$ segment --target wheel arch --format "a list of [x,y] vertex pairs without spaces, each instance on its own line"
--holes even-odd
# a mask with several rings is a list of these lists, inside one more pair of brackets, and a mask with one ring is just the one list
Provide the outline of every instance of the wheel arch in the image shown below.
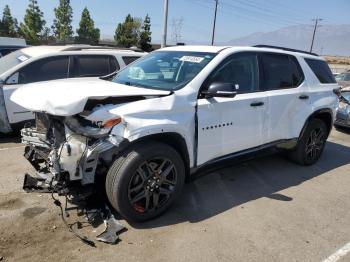
[[188,147],[185,139],[181,134],[174,132],[163,132],[165,133],[153,134],[141,137],[129,143],[132,145],[136,143],[142,143],[150,141],[154,141],[163,143],[168,145],[175,149],[179,154],[184,162],[186,174],[186,180],[189,180],[190,176],[190,158],[188,150]]
[[315,111],[307,118],[301,132],[300,131],[299,139],[300,139],[305,131],[306,128],[309,122],[313,119],[319,119],[325,123],[327,127],[328,132],[328,136],[329,135],[332,129],[333,123],[333,110],[329,108],[323,108]]

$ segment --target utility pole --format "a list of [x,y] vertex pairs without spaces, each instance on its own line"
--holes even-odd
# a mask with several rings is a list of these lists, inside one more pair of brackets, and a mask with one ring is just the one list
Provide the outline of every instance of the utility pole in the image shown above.
[[162,48],[166,47],[167,33],[168,14],[168,0],[164,0],[164,8],[163,25],[163,32],[162,37],[161,48]]
[[212,40],[211,45],[214,45],[215,36],[216,22],[217,12],[218,4],[218,0],[214,0],[215,2],[215,9],[214,20],[213,25]]
[[315,21],[314,29],[312,39],[310,50],[310,54],[312,52],[314,43],[315,36],[318,25],[319,27],[318,23],[324,19],[318,18],[315,19],[312,19],[312,21]]

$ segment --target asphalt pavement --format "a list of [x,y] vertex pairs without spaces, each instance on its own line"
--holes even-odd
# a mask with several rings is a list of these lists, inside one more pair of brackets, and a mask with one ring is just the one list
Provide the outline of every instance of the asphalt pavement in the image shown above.
[[[147,223],[131,225],[122,220],[127,230],[120,235],[120,242],[114,246],[96,242],[97,248],[89,247],[73,236],[64,225],[59,215],[59,209],[53,205],[51,196],[47,194],[25,193],[21,189],[24,173],[32,169],[23,157],[23,148],[18,137],[0,137],[0,260],[8,261],[188,261],[323,261],[328,258],[327,262],[342,261],[350,261],[350,180],[350,131],[333,131],[321,159],[316,165],[308,167],[299,166],[278,155],[268,156],[221,169],[201,177],[186,185],[182,196],[166,214]],[[71,216],[66,220],[70,223],[81,221],[78,231],[92,239],[104,229],[104,225],[94,228],[86,224],[86,219],[73,209]]]

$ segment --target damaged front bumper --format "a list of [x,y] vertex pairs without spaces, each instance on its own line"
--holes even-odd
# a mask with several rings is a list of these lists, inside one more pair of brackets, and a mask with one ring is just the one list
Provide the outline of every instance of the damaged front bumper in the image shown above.
[[[103,137],[93,138],[74,133],[64,124],[46,123],[43,125],[37,122],[46,122],[44,121],[36,121],[36,127],[30,127],[21,129],[22,143],[26,145],[24,154],[25,158],[29,161],[36,171],[36,178],[26,175],[23,187],[27,192],[34,191],[38,191],[43,192],[47,191],[60,193],[64,194],[73,189],[78,189],[91,188],[95,183],[97,175],[101,173],[106,173],[108,167],[115,155],[119,152],[124,141],[122,139],[107,135]],[[50,128],[42,128],[45,126],[50,126]]]

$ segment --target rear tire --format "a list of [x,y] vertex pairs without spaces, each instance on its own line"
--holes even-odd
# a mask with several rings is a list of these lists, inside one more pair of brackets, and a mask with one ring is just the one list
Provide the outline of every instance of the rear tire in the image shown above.
[[159,215],[168,209],[181,192],[185,179],[185,169],[183,161],[181,157],[176,150],[166,144],[155,142],[139,143],[130,148],[112,164],[108,172],[105,185],[107,196],[111,204],[126,220],[137,222],[145,221],[153,218]]
[[306,165],[311,165],[317,162],[321,156],[325,146],[328,135],[328,130],[326,124],[322,120],[315,118],[308,123],[306,128],[299,140],[295,149],[291,151],[289,156],[292,160],[298,164],[308,166]]

